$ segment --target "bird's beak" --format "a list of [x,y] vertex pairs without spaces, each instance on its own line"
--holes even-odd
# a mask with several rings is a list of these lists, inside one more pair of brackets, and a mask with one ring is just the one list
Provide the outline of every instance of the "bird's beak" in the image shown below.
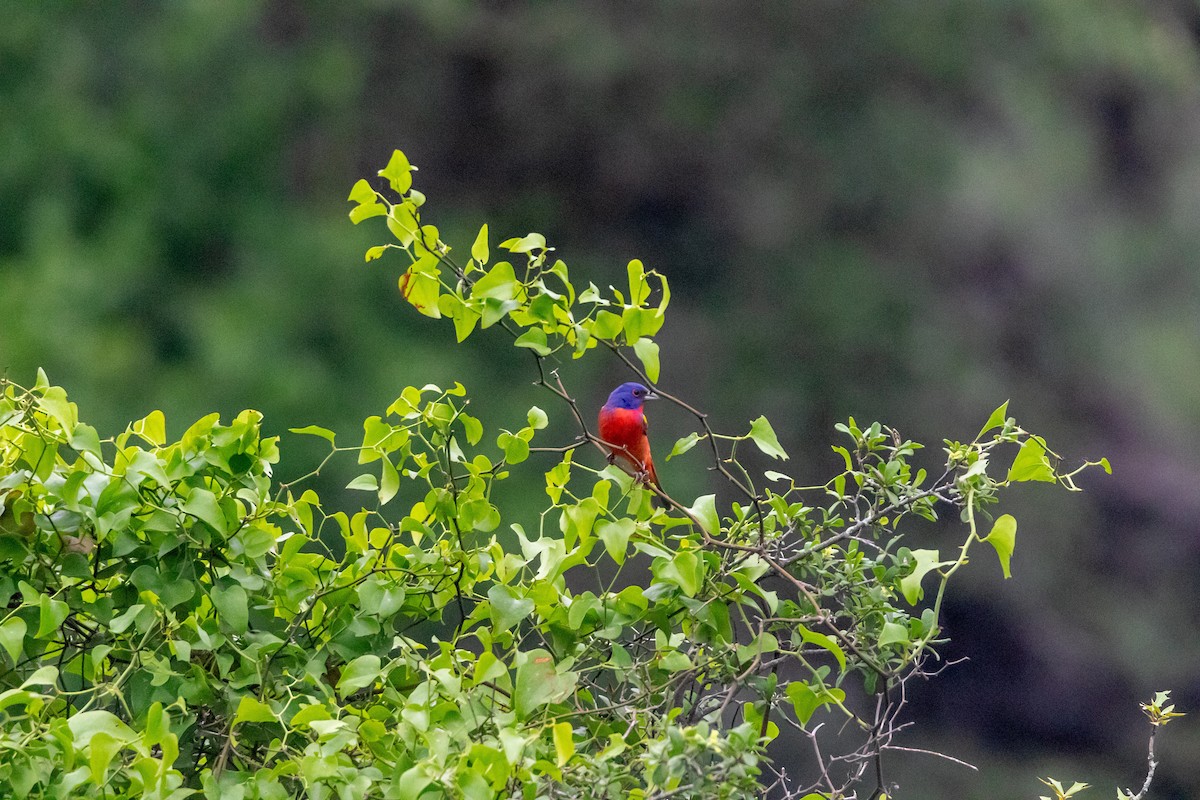
[[660,399],[660,396],[652,390],[645,395],[644,400],[655,400]]

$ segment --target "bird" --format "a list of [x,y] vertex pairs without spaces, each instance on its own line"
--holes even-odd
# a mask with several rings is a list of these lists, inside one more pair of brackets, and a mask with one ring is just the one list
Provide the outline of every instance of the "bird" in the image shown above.
[[639,382],[626,382],[615,388],[610,394],[606,403],[600,410],[598,418],[599,435],[609,452],[607,462],[612,463],[619,457],[633,474],[644,482],[651,483],[661,491],[661,486],[652,460],[647,432],[647,420],[644,410],[644,401],[658,399],[658,395]]

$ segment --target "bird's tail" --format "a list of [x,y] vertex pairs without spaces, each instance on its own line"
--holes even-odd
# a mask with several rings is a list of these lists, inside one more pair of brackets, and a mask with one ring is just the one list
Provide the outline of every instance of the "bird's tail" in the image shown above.
[[[658,477],[654,466],[652,462],[648,462],[645,466],[648,480],[652,484],[665,494],[665,492]],[[660,498],[655,497],[656,501],[664,506],[668,505]]]

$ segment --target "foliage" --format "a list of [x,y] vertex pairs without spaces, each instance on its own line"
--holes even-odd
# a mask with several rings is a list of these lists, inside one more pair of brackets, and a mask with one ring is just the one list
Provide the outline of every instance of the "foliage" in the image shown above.
[[[649,385],[659,378],[659,333],[671,298],[667,278],[633,260],[622,288],[573,284],[567,266],[539,233],[493,243],[485,225],[462,261],[421,216],[425,197],[412,186],[412,167],[398,150],[381,174],[387,191],[360,180],[351,191],[354,222],[381,217],[395,240],[367,250],[366,260],[401,255],[400,292],[421,315],[448,320],[460,342],[482,330],[501,327],[523,351],[553,407],[492,430],[470,412],[465,386],[406,388],[382,413],[364,420],[362,442],[344,446],[333,431],[312,425],[292,432],[328,440],[329,455],[311,475],[281,483],[272,477],[280,442],[262,435],[260,414],[245,410],[227,425],[211,414],[170,442],[158,411],[104,441],[44,373],[30,390],[5,382],[0,403],[0,647],[3,651],[0,789],[6,797],[188,797],[257,798],[744,797],[772,788],[786,797],[853,797],[864,785],[892,795],[880,760],[902,728],[907,682],[937,674],[941,606],[953,578],[985,541],[1007,576],[1018,523],[995,509],[1005,488],[1039,480],[1075,489],[1073,478],[1092,461],[1073,468],[999,406],[971,441],[946,440],[936,467],[917,466],[921,446],[880,423],[838,425],[843,469],[819,486],[802,486],[781,471],[758,472],[741,457],[749,445],[778,463],[788,458],[770,423],[760,415],[739,433],[717,432],[703,413],[656,386],[660,396],[695,419],[695,431],[671,448],[673,470],[710,468],[722,478],[719,491],[693,498],[672,497],[581,453],[600,443],[554,362],[608,353]],[[520,469],[544,472],[546,501],[535,525],[517,523],[496,487]],[[348,483],[369,500],[353,512],[330,509],[306,483],[349,457],[364,469]],[[799,731],[813,745],[806,775],[785,775],[765,754],[784,725]],[[963,531],[950,551],[906,546],[913,530],[950,512]],[[565,443],[537,439],[554,419],[576,430]],[[821,730],[830,722],[846,730],[834,739]]]
[[[110,3],[8,3],[0,35],[5,67],[0,86],[0,371],[29,383],[43,365],[106,435],[157,407],[179,428],[208,411],[262,410],[271,434],[308,419],[347,432],[408,382],[450,384],[463,375],[497,421],[514,419],[535,400],[496,335],[482,347],[447,348],[448,330],[397,310],[382,271],[344,268],[367,247],[365,224],[348,237],[334,207],[364,165],[382,166],[399,137],[420,153],[421,177],[437,179],[438,224],[447,239],[467,245],[466,217],[501,231],[551,230],[575,272],[607,285],[633,254],[670,275],[675,297],[662,335],[663,379],[733,430],[747,409],[770,416],[805,483],[825,480],[827,433],[838,419],[886,419],[917,441],[936,444],[945,431],[975,431],[978,411],[1010,395],[1022,421],[1068,453],[1103,452],[1125,468],[1080,496],[1038,491],[1018,515],[1024,540],[1016,564],[1026,591],[996,591],[991,570],[965,571],[944,612],[970,615],[947,654],[1013,658],[1026,678],[1016,699],[1002,669],[935,682],[916,714],[985,772],[978,798],[1006,795],[1009,776],[1076,736],[1094,745],[1073,770],[1112,783],[1121,746],[1104,723],[1131,702],[1104,686],[1155,688],[1158,674],[1182,667],[1174,641],[1195,639],[1195,586],[1183,569],[1162,576],[1156,565],[1191,554],[1197,419],[1200,400],[1195,184],[1200,83],[1196,4],[1119,1],[1082,7],[1047,0],[927,4],[900,15],[889,4],[595,4],[250,3],[159,3],[140,14]],[[953,770],[897,758],[918,771],[930,797],[961,797]],[[603,358],[585,359],[569,381],[576,392],[594,398]],[[1169,760],[1167,782],[1200,796],[1200,768]],[[705,473],[683,464],[667,488],[699,495]],[[326,503],[346,508],[331,471],[311,483]],[[975,677],[971,714],[957,713],[952,685]],[[1084,638],[1039,636],[1059,618],[1075,619]],[[322,440],[287,444],[287,461],[306,463]],[[1097,711],[1081,719],[1055,713],[1064,695]],[[655,422],[668,447],[681,420],[668,414]],[[1020,755],[995,732],[1023,730]],[[502,488],[530,496],[522,473]],[[1153,592],[1122,590],[1157,574]]]

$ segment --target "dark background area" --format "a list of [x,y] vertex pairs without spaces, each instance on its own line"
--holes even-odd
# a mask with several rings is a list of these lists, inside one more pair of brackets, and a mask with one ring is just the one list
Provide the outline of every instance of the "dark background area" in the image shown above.
[[[829,450],[835,421],[878,419],[927,444],[932,467],[942,438],[970,439],[994,407],[1011,398],[1010,413],[1072,459],[1109,457],[1115,475],[1087,475],[1082,495],[1036,486],[1012,490],[999,509],[1021,522],[1011,582],[986,558],[968,568],[946,611],[951,658],[970,657],[912,696],[916,726],[903,744],[953,753],[982,772],[916,754],[888,761],[907,798],[1036,797],[1039,774],[1093,782],[1096,796],[1142,783],[1148,727],[1136,706],[1156,689],[1173,688],[1180,708],[1200,713],[1200,457],[1200,10],[1191,2],[809,2],[789,4],[676,3],[218,2],[5,5],[0,32],[0,371],[28,385],[41,365],[106,435],[158,407],[176,435],[202,413],[258,407],[277,431],[314,422],[353,440],[365,415],[381,412],[404,385],[464,380],[491,426],[506,425],[533,403],[564,413],[531,385],[530,360],[486,334],[454,348],[450,325],[428,324],[396,295],[397,261],[362,262],[364,248],[387,238],[382,226],[351,226],[344,200],[354,179],[374,174],[398,146],[420,167],[415,184],[431,198],[425,213],[464,251],[484,220],[497,240],[542,231],[582,282],[619,282],[632,257],[669,275],[676,295],[662,335],[663,386],[712,412],[718,427],[737,432],[761,412],[772,419],[799,478],[825,478],[840,462]],[[1200,729],[1192,716],[1166,729],[1155,797],[1200,797]],[[599,357],[594,368],[566,366],[573,389],[595,406],[624,373]],[[684,458],[660,470],[676,494],[700,493],[710,477]],[[659,408],[653,439],[661,451],[687,430],[688,419]],[[315,445],[288,439],[282,471],[300,472]],[[949,528],[921,531],[920,546],[955,546]]]

